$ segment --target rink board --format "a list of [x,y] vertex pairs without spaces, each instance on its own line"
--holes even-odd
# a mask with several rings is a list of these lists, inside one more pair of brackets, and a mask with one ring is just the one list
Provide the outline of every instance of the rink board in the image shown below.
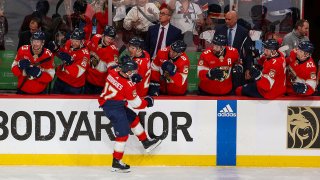
[[[11,99],[1,98],[0,112],[1,132],[0,164],[57,165],[109,165],[111,161],[114,141],[114,136],[110,122],[103,114],[102,110],[100,109],[96,99],[36,99],[38,98],[19,99],[13,98]],[[126,146],[125,158],[133,165],[197,165],[210,166],[215,165],[216,143],[216,123],[213,112],[216,108],[215,101],[202,100],[202,101],[157,100],[154,107],[143,110],[141,118],[149,135],[161,136],[163,140],[162,144],[156,149],[152,155],[146,155],[142,145],[135,136],[130,136],[129,140]]]
[[[175,100],[167,97],[155,99],[155,107],[143,110],[139,114],[149,136],[161,136],[163,140],[162,144],[151,154],[146,154],[135,136],[130,136],[126,149],[124,160],[131,165],[151,166],[156,165],[179,166],[265,166],[320,167],[319,128],[320,110],[316,107],[320,107],[319,101],[311,100],[291,100],[285,99],[269,101],[261,100],[250,100],[246,99],[238,100],[233,97],[194,97],[180,97]],[[67,165],[71,166],[86,165],[98,166],[111,165],[114,137],[110,123],[98,106],[97,100],[91,97],[62,97],[43,96],[37,97],[5,96],[0,98],[1,103],[0,108],[0,165]],[[293,117],[299,117],[305,117],[304,121],[296,120],[292,121]],[[295,132],[299,134],[293,134],[288,132]]]

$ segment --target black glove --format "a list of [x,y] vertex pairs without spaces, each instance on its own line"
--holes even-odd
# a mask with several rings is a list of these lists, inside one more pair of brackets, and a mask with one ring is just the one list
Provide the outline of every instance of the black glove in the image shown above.
[[147,96],[144,98],[148,103],[147,107],[152,107],[154,104],[154,100],[151,96]]
[[159,96],[160,92],[160,84],[157,82],[150,82],[149,88],[148,95],[153,96]]
[[249,73],[252,79],[257,80],[259,80],[261,78],[262,74],[261,70],[258,69],[260,68],[253,66],[252,66],[249,71]]
[[233,73],[238,74],[242,74],[243,72],[243,66],[241,64],[237,64],[235,65],[234,65],[233,69]]
[[223,70],[222,70],[219,68],[213,68],[209,70],[207,74],[207,77],[212,80],[222,80],[224,75]]
[[18,67],[22,70],[27,68],[30,67],[30,63],[31,64],[29,60],[27,59],[23,59],[18,62]]
[[26,69],[26,74],[30,76],[35,78],[39,78],[41,76],[42,72],[39,67],[33,66],[34,67],[30,67]]
[[306,84],[297,82],[292,84],[293,88],[294,91],[298,94],[305,94],[308,88]]
[[171,77],[172,76],[175,75],[176,71],[176,67],[173,63],[169,61],[165,61],[162,65],[161,67],[164,73],[165,72],[167,71]]
[[49,43],[48,41],[47,49],[49,49],[52,53],[53,51],[53,53],[58,51],[58,47],[55,42],[56,41],[50,41]]
[[71,56],[67,53],[63,52],[60,52],[57,54],[58,58],[59,58],[63,61],[68,65],[72,64],[73,60]]
[[142,81],[142,77],[138,74],[133,74],[131,78],[131,81],[135,83],[138,83]]
[[114,69],[119,67],[119,65],[117,64],[110,66],[110,69]]

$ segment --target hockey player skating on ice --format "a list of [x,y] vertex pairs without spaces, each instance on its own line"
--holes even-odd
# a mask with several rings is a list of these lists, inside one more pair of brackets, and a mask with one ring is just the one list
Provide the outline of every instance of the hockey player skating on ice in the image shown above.
[[116,137],[115,142],[113,156],[112,171],[125,172],[130,172],[130,166],[122,162],[122,158],[124,153],[126,142],[128,140],[130,128],[134,134],[138,137],[139,141],[141,141],[143,146],[146,150],[146,152],[150,152],[160,144],[161,140],[158,138],[152,139],[148,139],[145,131],[140,122],[139,116],[132,110],[126,105],[130,105],[133,109],[143,109],[146,107],[152,107],[154,102],[152,97],[147,96],[143,100],[137,95],[135,83],[130,80],[132,76],[137,73],[138,65],[135,61],[131,60],[129,56],[123,56],[119,61],[124,63],[120,65],[120,68],[116,68],[109,70],[106,80],[105,86],[103,91],[100,96],[99,101],[100,107],[102,107],[107,118],[111,121],[114,131]]

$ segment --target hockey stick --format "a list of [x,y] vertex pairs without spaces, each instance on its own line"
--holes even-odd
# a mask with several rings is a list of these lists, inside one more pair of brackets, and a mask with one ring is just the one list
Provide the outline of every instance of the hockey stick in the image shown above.
[[64,1],[65,0],[59,0],[56,7],[56,14],[58,14],[58,11],[61,5]]

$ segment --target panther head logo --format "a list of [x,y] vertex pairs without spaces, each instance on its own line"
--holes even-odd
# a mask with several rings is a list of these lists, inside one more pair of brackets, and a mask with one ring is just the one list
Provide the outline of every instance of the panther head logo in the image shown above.
[[288,121],[287,125],[288,137],[288,148],[310,148],[315,142],[316,141],[319,134],[319,122],[317,117],[314,111],[309,107],[288,107]]

